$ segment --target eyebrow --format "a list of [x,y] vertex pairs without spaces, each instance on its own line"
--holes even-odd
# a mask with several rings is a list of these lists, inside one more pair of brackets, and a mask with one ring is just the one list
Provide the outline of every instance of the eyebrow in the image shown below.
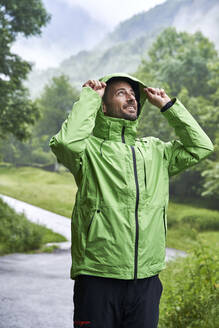
[[[120,88],[116,90],[115,89],[115,93],[116,93],[121,90],[127,91],[126,90],[125,88]],[[133,89],[132,88],[128,89],[134,92],[132,93],[135,93]]]

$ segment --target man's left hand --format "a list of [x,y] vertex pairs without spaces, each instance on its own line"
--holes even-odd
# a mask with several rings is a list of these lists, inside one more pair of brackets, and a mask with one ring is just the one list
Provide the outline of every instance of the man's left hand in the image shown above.
[[144,88],[144,90],[147,96],[148,101],[155,106],[161,109],[163,107],[171,100],[167,94],[165,93],[164,89],[155,88],[147,87],[148,88]]

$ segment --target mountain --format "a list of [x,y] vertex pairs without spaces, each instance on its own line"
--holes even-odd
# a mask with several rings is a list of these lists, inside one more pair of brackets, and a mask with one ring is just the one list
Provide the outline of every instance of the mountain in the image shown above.
[[29,38],[19,37],[13,46],[13,51],[25,59],[32,62],[38,61],[38,69],[40,68],[57,66],[57,62],[59,64],[66,58],[84,49],[90,49],[94,47],[94,45],[102,39],[110,29],[107,25],[91,17],[90,13],[79,5],[71,5],[63,0],[43,0],[43,3],[48,13],[51,13],[51,19],[47,26],[42,29],[42,33],[40,37],[31,37],[31,41]]
[[147,12],[143,12],[121,23],[99,43],[91,51],[82,51],[77,54],[70,57],[62,62],[58,68],[39,72],[34,71],[30,74],[29,83],[30,89],[33,96],[39,93],[45,83],[54,75],[66,74],[70,77],[70,81],[77,87],[90,78],[97,78],[112,72],[119,71],[129,72],[130,73],[135,72],[143,57],[147,56],[147,51],[155,38],[163,29],[169,26],[174,26],[179,30],[183,30],[192,33],[199,30],[211,40],[215,42],[217,49],[219,49],[219,5],[218,0],[169,0],[164,3],[153,8]]

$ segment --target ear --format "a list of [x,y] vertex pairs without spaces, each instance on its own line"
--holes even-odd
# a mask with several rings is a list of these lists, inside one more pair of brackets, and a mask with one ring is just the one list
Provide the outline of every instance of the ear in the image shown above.
[[107,111],[107,110],[106,106],[104,102],[102,102],[102,110],[105,115]]

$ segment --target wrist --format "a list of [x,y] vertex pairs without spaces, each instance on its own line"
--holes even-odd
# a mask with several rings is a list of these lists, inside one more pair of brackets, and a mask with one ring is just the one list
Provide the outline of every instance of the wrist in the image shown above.
[[171,100],[167,102],[164,106],[160,108],[162,113],[163,112],[164,112],[174,104],[176,100],[176,98],[172,98],[174,99],[169,99]]

